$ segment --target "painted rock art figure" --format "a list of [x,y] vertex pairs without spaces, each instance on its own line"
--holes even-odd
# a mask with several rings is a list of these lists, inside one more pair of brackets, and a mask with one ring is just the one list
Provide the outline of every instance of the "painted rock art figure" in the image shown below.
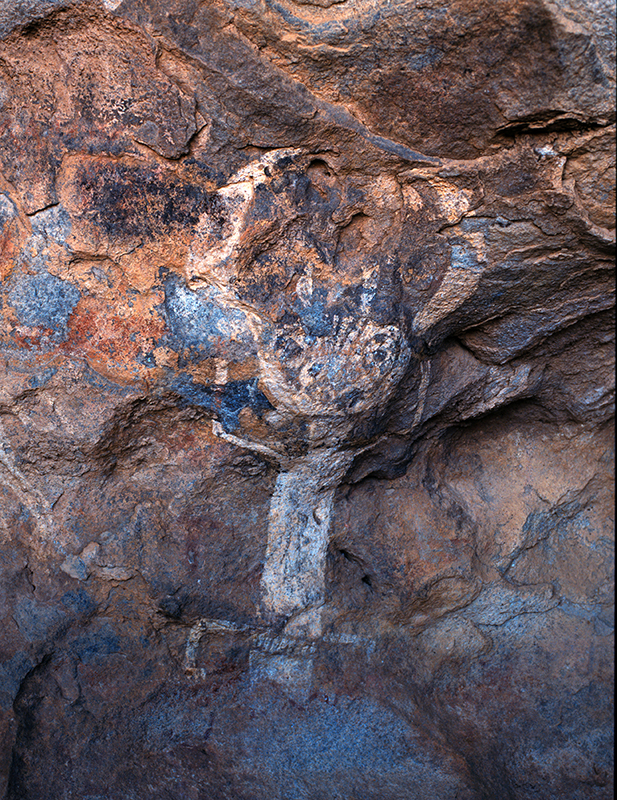
[[[213,423],[216,434],[248,449],[264,453],[278,464],[279,472],[270,506],[266,557],[261,581],[263,612],[266,623],[286,620],[285,633],[315,640],[322,635],[321,610],[325,600],[325,570],[334,495],[356,453],[365,444],[353,434],[360,421],[376,420],[409,366],[411,353],[404,334],[398,324],[380,324],[371,317],[371,303],[376,294],[375,269],[364,269],[364,280],[357,295],[357,314],[346,313],[342,304],[321,319],[318,330],[300,317],[290,323],[274,320],[259,307],[249,305],[235,288],[239,275],[248,268],[257,248],[284,234],[298,213],[284,193],[279,202],[282,210],[269,209],[267,220],[258,220],[257,200],[277,161],[291,159],[288,151],[274,153],[240,171],[218,194],[220,215],[217,221],[207,214],[198,228],[188,268],[188,280],[194,287],[206,285],[229,316],[237,314],[255,344],[260,373],[259,385],[273,408],[264,416],[267,426],[266,436],[226,431],[220,422]],[[314,310],[316,296],[324,296],[324,286],[312,278],[323,265],[305,260],[299,268],[303,273],[295,280],[296,308]]]
[[307,419],[311,446],[306,454],[283,463],[271,502],[267,554],[262,581],[265,608],[271,613],[291,616],[306,608],[311,610],[288,623],[298,629],[304,628],[308,636],[320,635],[319,606],[323,603],[325,563],[334,495],[354,455],[354,449],[345,446],[345,438],[360,415],[379,411],[404,373],[409,361],[409,350],[400,330],[394,326],[380,327],[366,319],[359,331],[350,319],[337,334],[308,346],[287,364],[267,358],[267,350],[262,355],[263,383],[278,411]]

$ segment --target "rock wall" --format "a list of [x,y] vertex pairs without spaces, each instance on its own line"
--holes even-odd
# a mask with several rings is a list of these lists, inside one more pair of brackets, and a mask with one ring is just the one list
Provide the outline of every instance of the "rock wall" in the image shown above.
[[605,0],[0,0],[0,795],[9,800],[598,800],[611,797],[612,503],[614,168],[614,7]]

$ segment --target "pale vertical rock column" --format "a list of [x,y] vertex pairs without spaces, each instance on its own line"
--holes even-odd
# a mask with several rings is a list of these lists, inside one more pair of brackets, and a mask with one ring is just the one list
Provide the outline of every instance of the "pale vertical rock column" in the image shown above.
[[296,461],[287,469],[279,473],[270,506],[266,557],[261,581],[264,608],[267,614],[289,617],[286,631],[311,638],[321,636],[321,608],[325,599],[325,566],[330,534],[334,496],[350,460],[350,454],[327,450],[317,450]]

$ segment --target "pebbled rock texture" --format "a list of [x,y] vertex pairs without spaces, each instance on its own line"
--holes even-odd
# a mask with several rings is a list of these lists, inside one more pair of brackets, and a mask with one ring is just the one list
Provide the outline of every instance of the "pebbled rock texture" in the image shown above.
[[0,797],[10,800],[598,800],[612,797],[612,456],[614,305],[614,7],[608,0],[0,0]]

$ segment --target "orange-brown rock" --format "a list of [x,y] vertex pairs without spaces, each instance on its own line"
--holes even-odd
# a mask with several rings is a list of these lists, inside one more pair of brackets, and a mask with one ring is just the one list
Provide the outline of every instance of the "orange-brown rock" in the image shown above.
[[0,0],[0,795],[8,800],[454,800],[604,800],[612,795],[612,464],[614,305],[614,9],[610,0],[426,0]]

